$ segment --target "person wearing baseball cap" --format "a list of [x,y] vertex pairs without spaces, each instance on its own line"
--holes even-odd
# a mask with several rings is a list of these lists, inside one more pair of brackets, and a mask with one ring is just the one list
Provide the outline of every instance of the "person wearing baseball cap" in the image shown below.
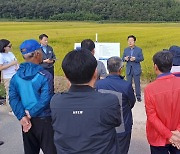
[[52,128],[51,121],[50,100],[53,94],[52,79],[52,75],[41,66],[39,65],[42,61],[42,52],[41,47],[36,40],[31,39],[29,40],[25,40],[20,46],[20,51],[25,61],[24,63],[21,63],[17,72],[12,78],[10,82],[9,92],[10,104],[13,111],[15,115],[20,122],[22,126],[22,133],[24,145],[24,150],[25,154],[39,154],[40,148],[46,154],[56,154],[56,151],[53,140],[53,135],[54,133]]

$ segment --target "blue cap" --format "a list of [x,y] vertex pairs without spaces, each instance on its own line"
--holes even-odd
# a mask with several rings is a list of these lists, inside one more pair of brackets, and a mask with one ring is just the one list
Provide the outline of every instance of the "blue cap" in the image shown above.
[[23,55],[26,54],[34,52],[36,50],[40,49],[41,47],[39,43],[35,40],[33,39],[29,39],[31,40],[25,40],[20,46],[20,50]]

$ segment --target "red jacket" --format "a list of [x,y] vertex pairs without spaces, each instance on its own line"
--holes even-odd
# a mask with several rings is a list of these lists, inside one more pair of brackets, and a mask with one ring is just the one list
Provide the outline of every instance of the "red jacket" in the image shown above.
[[171,131],[175,130],[179,130],[180,132],[180,78],[174,76],[174,75],[170,74],[170,75],[163,76],[158,78],[153,82],[148,85],[145,89],[145,105],[147,117],[146,129],[147,137],[149,144],[153,146],[164,146],[169,143],[169,139],[172,135]]

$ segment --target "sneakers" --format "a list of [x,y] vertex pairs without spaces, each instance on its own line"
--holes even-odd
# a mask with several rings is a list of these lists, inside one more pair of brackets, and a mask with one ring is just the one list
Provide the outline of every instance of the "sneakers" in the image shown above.
[[137,98],[137,101],[140,102],[143,100],[141,98]]
[[0,141],[0,145],[3,145],[5,143],[2,141]]
[[5,104],[5,100],[1,99],[0,100],[0,106]]
[[0,102],[0,106],[4,105],[4,104],[1,100]]
[[10,111],[8,114],[12,116],[15,116],[13,112],[14,111]]

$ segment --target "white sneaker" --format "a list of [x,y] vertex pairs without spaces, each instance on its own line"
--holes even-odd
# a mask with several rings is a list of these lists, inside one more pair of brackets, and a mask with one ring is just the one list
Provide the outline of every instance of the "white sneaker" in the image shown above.
[[12,116],[15,116],[13,111],[10,111],[8,114]]

